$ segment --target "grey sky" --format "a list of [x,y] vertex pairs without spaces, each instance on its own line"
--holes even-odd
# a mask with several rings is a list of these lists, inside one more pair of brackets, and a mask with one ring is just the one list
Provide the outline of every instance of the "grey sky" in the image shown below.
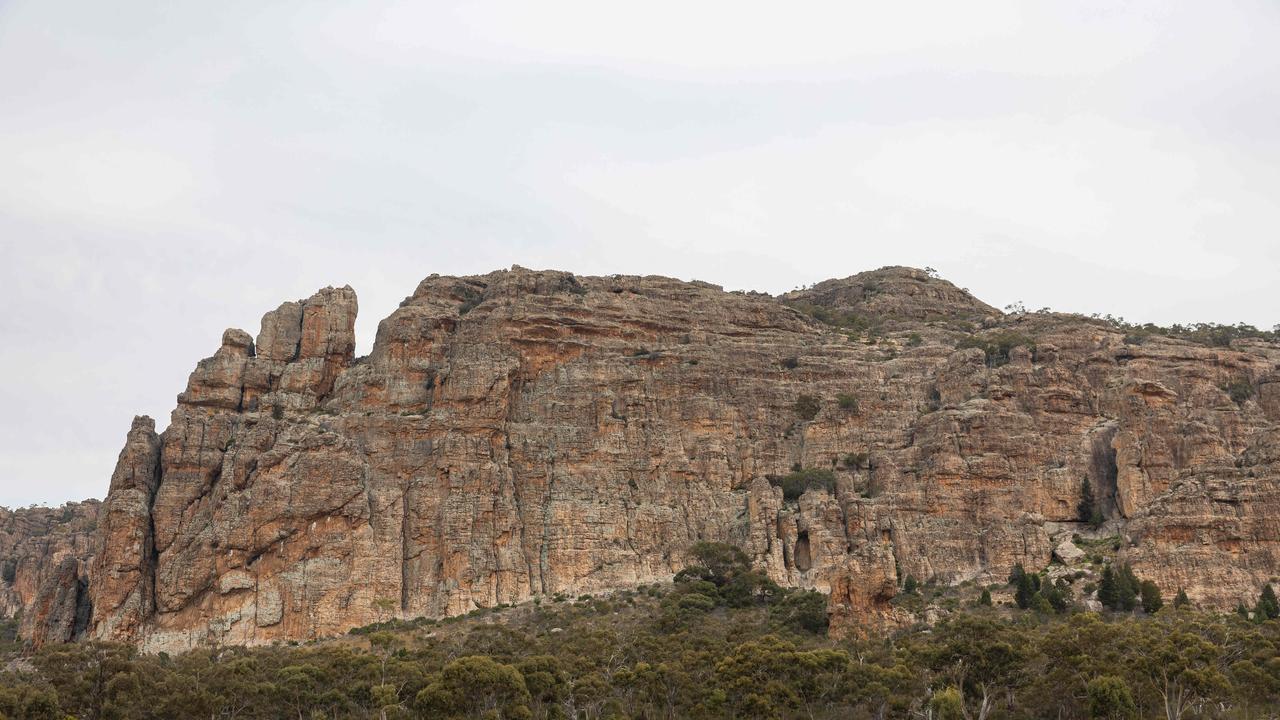
[[1273,2],[695,3],[576,3],[88,2],[0,0],[0,373],[0,505],[101,497],[133,414],[150,413],[163,426],[187,375],[230,325],[255,333],[262,312],[326,285],[352,284],[360,297],[359,350],[366,353],[378,322],[429,273],[477,273],[517,264],[594,274],[655,273],[771,292],[889,264],[929,265],[997,307],[1012,302],[1161,322],[1280,322],[1280,6]]

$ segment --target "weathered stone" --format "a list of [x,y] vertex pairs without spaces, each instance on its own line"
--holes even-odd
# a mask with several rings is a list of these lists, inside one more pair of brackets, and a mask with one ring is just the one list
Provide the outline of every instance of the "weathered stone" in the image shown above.
[[[731,541],[778,583],[830,592],[833,633],[846,634],[893,626],[904,618],[889,602],[904,576],[945,584],[1004,580],[1014,563],[1037,569],[1068,554],[1082,478],[1093,484],[1109,532],[1129,539],[1119,554],[1170,596],[1181,587],[1198,603],[1224,608],[1255,596],[1261,583],[1280,572],[1280,432],[1272,405],[1280,348],[1264,343],[1213,349],[1161,338],[1129,346],[1119,332],[1086,318],[1047,313],[1003,315],[958,288],[918,270],[890,268],[821,284],[779,299],[657,277],[588,278],[516,268],[479,277],[428,277],[380,326],[369,357],[354,359],[355,292],[331,288],[266,314],[256,344],[229,330],[214,357],[199,363],[162,437],[135,422],[107,498],[88,590],[94,613],[86,634],[171,651],[210,642],[251,644],[324,636],[392,617],[441,616],[548,595],[593,593],[666,579],[688,562],[688,549],[699,540]],[[815,488],[790,501],[773,485],[795,467],[831,469],[834,490]],[[955,346],[975,328],[1028,339],[998,358]],[[876,341],[814,321],[811,314],[852,326],[876,321],[887,332]],[[1220,388],[1239,377],[1255,384],[1258,396],[1235,403]],[[817,400],[817,414],[796,412],[804,394]],[[49,587],[71,587],[69,572]]]
[[73,502],[57,508],[34,507],[11,510],[0,508],[0,615],[7,617],[22,614],[29,630],[33,630],[44,622],[36,605],[38,596],[43,592],[51,591],[65,581],[63,563],[67,558],[76,559],[78,567],[88,564],[93,557],[100,504],[96,499],[77,503]]
[[1070,565],[1085,557],[1086,553],[1070,540],[1066,540],[1055,547],[1053,551],[1053,556],[1062,563]]

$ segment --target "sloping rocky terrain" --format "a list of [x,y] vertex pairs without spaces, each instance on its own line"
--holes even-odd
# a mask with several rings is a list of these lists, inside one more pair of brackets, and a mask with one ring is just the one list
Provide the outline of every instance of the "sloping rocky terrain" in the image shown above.
[[779,584],[829,591],[833,633],[855,633],[899,622],[891,599],[906,576],[944,584],[1003,579],[1016,562],[1035,569],[1052,562],[1054,547],[1077,530],[1082,481],[1094,488],[1109,531],[1124,539],[1118,555],[1171,596],[1181,587],[1198,604],[1220,608],[1251,601],[1280,567],[1280,345],[1241,338],[1220,347],[1125,330],[1094,319],[1049,313],[1003,314],[930,272],[890,267],[775,297],[658,277],[584,277],[516,268],[475,277],[429,277],[381,324],[370,356],[354,357],[355,292],[331,287],[265,314],[258,336],[228,329],[217,352],[197,365],[163,434],[148,417],[135,419],[94,528],[79,505],[55,544],[11,530],[0,549],[15,559],[43,554],[40,573],[22,572],[0,586],[7,610],[24,609],[24,634],[38,642],[94,637],[130,641],[151,651],[312,638],[395,617],[442,616],[545,596],[592,593],[670,578],[699,539],[736,543]]

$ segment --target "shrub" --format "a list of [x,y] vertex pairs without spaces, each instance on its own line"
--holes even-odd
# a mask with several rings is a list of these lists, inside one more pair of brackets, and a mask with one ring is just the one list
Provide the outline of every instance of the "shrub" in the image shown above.
[[963,720],[965,713],[963,696],[959,688],[950,686],[933,694],[929,701],[929,708],[932,717],[938,720]]
[[716,605],[715,599],[699,593],[691,593],[682,596],[677,602],[677,609],[698,612],[705,612],[713,609]]
[[1041,591],[1041,596],[1045,598],[1054,611],[1060,613],[1066,612],[1071,603],[1070,588],[1060,580],[1052,586],[1048,587]]
[[1235,379],[1221,387],[1235,403],[1241,404],[1253,396],[1254,389],[1247,379]]
[[1035,346],[1034,339],[1023,334],[1009,331],[1003,331],[986,337],[976,336],[971,336],[960,341],[957,345],[957,349],[974,348],[982,349],[985,355],[986,363],[989,367],[998,367],[1008,363],[1009,355],[1013,348],[1020,346],[1026,346],[1034,352]]
[[796,500],[806,491],[810,489],[822,489],[834,495],[836,486],[834,473],[827,469],[810,468],[808,469],[800,469],[780,478],[772,477],[768,480],[773,486],[782,488],[785,500],[790,501]]
[[864,452],[846,454],[842,460],[846,468],[856,470],[860,470],[867,469],[869,460],[869,454]]
[[922,336],[916,332],[912,332],[907,339],[906,345],[909,347],[915,347],[920,346],[923,342]]
[[914,576],[915,575],[908,575],[905,580],[903,586],[903,592],[909,595],[913,595],[917,594],[918,588],[918,582]]
[[942,404],[942,399],[940,391],[936,386],[930,388],[928,400],[926,405],[928,412],[935,412],[941,408]]
[[781,359],[779,362],[780,366],[785,369],[790,370],[797,368],[799,364],[799,359],[793,356]]
[[771,619],[784,626],[816,634],[826,634],[828,627],[827,594],[808,590],[795,590],[786,593],[780,600],[770,605],[769,612]]
[[837,395],[837,403],[840,409],[856,414],[859,412],[859,404],[857,398],[853,394],[845,393]]
[[1128,720],[1137,716],[1137,708],[1128,684],[1122,678],[1111,675],[1103,675],[1091,679],[1086,686],[1087,701],[1090,718],[1104,720]]
[[853,312],[842,312],[825,307],[809,303],[797,301],[788,301],[787,305],[808,315],[819,322],[836,327],[852,330],[856,332],[874,328],[874,322]]
[[698,567],[705,568],[709,580],[718,586],[722,586],[734,575],[747,571],[750,567],[750,560],[742,550],[735,546],[725,543],[709,542],[703,541],[695,544],[690,551],[698,563]]
[[1153,614],[1163,607],[1163,600],[1159,588],[1151,580],[1142,580],[1139,586],[1139,592],[1141,600],[1141,605],[1144,611],[1149,614]]
[[798,417],[804,420],[812,420],[816,417],[820,410],[821,405],[819,399],[813,395],[801,394],[796,400],[793,407]]
[[1016,563],[1011,569],[1008,579],[1008,584],[1013,585],[1017,585],[1026,573],[1024,567],[1021,563]]

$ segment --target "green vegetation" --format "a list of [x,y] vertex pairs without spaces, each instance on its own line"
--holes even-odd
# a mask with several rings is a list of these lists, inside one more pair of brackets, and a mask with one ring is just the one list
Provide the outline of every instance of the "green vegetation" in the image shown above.
[[869,466],[869,454],[866,452],[847,453],[842,459],[844,466],[849,469],[856,470],[866,470]]
[[856,396],[848,393],[842,393],[837,395],[837,403],[840,409],[844,410],[853,414],[859,413],[859,404]]
[[1085,477],[1082,481],[1080,498],[1077,507],[1077,514],[1079,521],[1088,523],[1094,529],[1100,527],[1105,520],[1097,502],[1089,479]]
[[908,595],[913,595],[917,594],[919,585],[917,579],[912,575],[908,575],[903,584],[903,592]]
[[772,476],[768,477],[770,484],[783,489],[784,499],[788,501],[795,501],[806,491],[810,489],[822,489],[834,495],[836,488],[836,481],[834,473],[830,470],[817,468],[798,468],[784,477]]
[[1122,565],[1117,568],[1109,563],[1104,569],[1097,593],[1097,597],[1100,603],[1108,609],[1130,611],[1136,607],[1139,587],[1139,582],[1128,565]]
[[797,416],[802,419],[808,421],[813,420],[818,414],[821,408],[821,402],[816,396],[805,394],[801,394],[795,402],[793,408]]
[[787,305],[799,311],[824,324],[858,333],[877,328],[876,322],[852,312],[844,312],[836,311],[826,307],[802,301],[788,301]]
[[1272,620],[1280,618],[1280,602],[1277,601],[1277,597],[1271,585],[1268,584],[1263,587],[1258,601],[1255,607],[1255,619],[1262,620]]
[[836,640],[827,635],[826,597],[816,592],[780,588],[759,571],[737,547],[708,541],[691,548],[692,563],[670,582],[602,596],[530,604],[462,619],[383,623],[342,638],[300,645],[205,649],[177,655],[140,655],[131,647],[100,642],[49,646],[0,670],[0,716],[35,720],[213,718],[245,720],[467,718],[546,720],[636,718],[831,720],[839,718],[1266,718],[1280,714],[1280,620],[1255,621],[1168,608],[1149,615],[1053,611],[1043,580],[1017,566],[1009,579],[1040,586],[1026,613],[991,606],[987,590],[972,611],[952,611],[931,627],[917,625],[887,634]]
[[1241,404],[1253,396],[1255,391],[1252,385],[1247,379],[1237,378],[1225,384],[1222,388],[1235,403]]
[[972,335],[961,340],[957,345],[957,349],[976,348],[983,350],[987,365],[992,368],[1008,364],[1010,353],[1015,347],[1026,346],[1034,353],[1036,345],[1034,339],[1026,335],[1010,331],[1000,331],[983,336]]
[[1125,333],[1124,343],[1140,346],[1152,337],[1161,336],[1195,343],[1212,347],[1228,347],[1235,340],[1253,339],[1269,342],[1280,342],[1280,324],[1268,332],[1247,324],[1225,325],[1213,323],[1176,324],[1171,326],[1160,326],[1153,324],[1135,324],[1126,322],[1124,318],[1094,315],[1094,319],[1100,321],[1112,329]]

